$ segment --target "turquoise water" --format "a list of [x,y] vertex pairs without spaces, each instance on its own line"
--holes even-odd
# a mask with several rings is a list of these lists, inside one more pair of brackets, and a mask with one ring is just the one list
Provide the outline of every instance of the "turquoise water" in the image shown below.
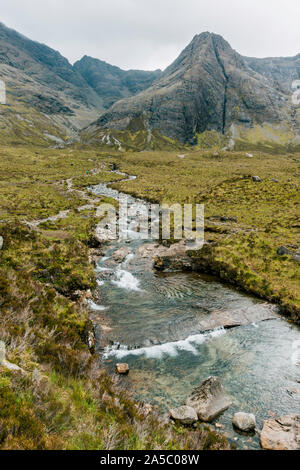
[[[211,375],[219,376],[227,393],[232,399],[234,405],[216,420],[224,426],[224,433],[241,448],[259,448],[258,436],[245,437],[238,434],[233,430],[231,422],[234,412],[241,411],[255,413],[260,428],[263,420],[273,415],[277,416],[300,411],[300,385],[296,382],[300,377],[300,329],[281,318],[260,322],[259,317],[268,311],[273,312],[274,307],[224,285],[212,278],[195,273],[177,273],[159,274],[152,270],[148,260],[141,257],[139,249],[145,241],[133,240],[128,243],[115,241],[107,249],[106,256],[100,260],[97,269],[101,305],[93,307],[93,318],[97,317],[97,308],[109,318],[112,329],[109,335],[110,345],[100,355],[107,368],[113,373],[115,362],[126,361],[130,367],[130,375],[125,379],[135,392],[136,398],[159,405],[163,411],[183,404],[193,388],[199,385],[201,381]],[[248,324],[231,329],[218,328],[203,332],[203,322],[209,322],[212,316],[224,312],[245,314],[250,319]],[[102,184],[92,189],[98,194],[104,194],[117,198],[119,193]],[[122,247],[126,247],[127,253],[121,262],[114,261],[114,253]],[[130,198],[131,203],[136,203],[135,198]]]

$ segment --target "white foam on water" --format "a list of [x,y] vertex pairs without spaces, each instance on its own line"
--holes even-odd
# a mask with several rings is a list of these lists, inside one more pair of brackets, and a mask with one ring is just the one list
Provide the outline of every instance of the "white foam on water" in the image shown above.
[[164,354],[172,357],[176,357],[180,351],[185,351],[190,352],[195,355],[199,354],[195,346],[200,345],[209,340],[226,334],[226,330],[223,328],[219,328],[211,332],[198,334],[190,336],[184,340],[180,340],[175,342],[171,342],[137,349],[130,350],[125,346],[123,346],[119,349],[115,349],[107,348],[104,353],[104,358],[114,357],[118,359],[121,359],[128,355],[139,356],[145,355],[146,358],[150,358],[161,359]]
[[296,365],[300,364],[300,340],[294,340],[292,344],[292,351],[291,359],[292,363]]
[[88,303],[90,308],[95,311],[103,311],[107,309],[107,307],[99,305],[94,302],[90,300]]
[[130,261],[134,258],[134,254],[133,253],[129,253],[126,257],[123,263],[122,264],[123,266],[127,266]]
[[96,281],[98,286],[100,287],[103,286],[105,282],[103,281],[101,281],[97,279],[97,281]]
[[110,271],[111,270],[105,267],[98,266],[97,265],[96,270],[97,273]]
[[139,287],[140,281],[131,274],[130,272],[120,268],[118,268],[116,272],[117,280],[112,280],[112,282],[120,288],[122,288],[127,290],[138,291],[142,291]]

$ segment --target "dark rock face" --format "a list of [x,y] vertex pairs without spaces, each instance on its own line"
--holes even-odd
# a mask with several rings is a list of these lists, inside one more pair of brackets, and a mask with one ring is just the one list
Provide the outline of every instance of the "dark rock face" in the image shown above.
[[160,77],[162,73],[160,70],[152,71],[131,70],[125,71],[117,67],[100,60],[86,56],[85,56],[74,64],[74,70],[79,73],[99,96],[102,99],[104,108],[108,108],[117,101],[135,95],[140,92],[151,86],[154,81]]
[[291,93],[291,85],[293,81],[299,79],[300,75],[300,55],[299,53],[296,57],[278,58],[265,58],[261,59],[244,57],[244,60],[249,67],[256,72],[265,77],[269,80],[274,88],[278,88],[284,93]]
[[[141,129],[158,130],[161,134],[178,139],[183,143],[188,142],[193,143],[195,134],[207,130],[215,130],[224,134],[234,124],[250,127],[256,124],[270,123],[278,125],[284,122],[293,123],[294,110],[288,102],[291,92],[277,86],[276,79],[270,80],[261,71],[263,64],[255,70],[254,63],[235,52],[221,36],[209,33],[203,33],[196,36],[175,61],[165,70],[161,76],[151,87],[135,96],[114,104],[96,123],[100,128],[129,129],[133,123]],[[298,61],[290,64],[292,77],[299,76]]]

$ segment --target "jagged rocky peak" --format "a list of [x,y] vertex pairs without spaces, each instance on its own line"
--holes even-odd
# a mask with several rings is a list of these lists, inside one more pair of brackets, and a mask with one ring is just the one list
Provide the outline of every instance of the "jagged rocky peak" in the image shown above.
[[222,36],[207,32],[195,36],[188,46],[183,50],[179,56],[148,89],[131,98],[123,100],[115,104],[99,118],[96,124],[99,128],[130,129],[133,124],[139,123],[141,128],[154,129],[167,136],[178,139],[183,143],[194,141],[197,133],[213,130],[226,135],[233,125],[249,128],[266,123],[277,125],[284,123],[291,123],[293,114],[287,93],[275,86],[273,81],[250,64],[248,60],[236,52]]

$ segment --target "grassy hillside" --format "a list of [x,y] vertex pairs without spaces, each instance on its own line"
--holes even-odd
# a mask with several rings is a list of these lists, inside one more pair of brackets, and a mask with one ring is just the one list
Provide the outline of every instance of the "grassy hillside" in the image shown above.
[[[109,181],[114,177],[107,172],[107,165],[113,160],[109,155],[95,150],[86,151],[73,149],[59,150],[31,147],[2,147],[0,149],[0,234],[4,242],[0,254],[0,307],[1,313],[0,336],[0,404],[0,449],[226,449],[228,444],[221,436],[201,427],[190,430],[162,424],[155,412],[147,416],[144,406],[132,400],[128,393],[118,387],[117,379],[108,377],[101,369],[94,353],[93,334],[86,301],[96,284],[94,268],[88,257],[101,253],[101,247],[97,247],[93,235],[97,220],[90,199],[88,208],[79,211],[78,207],[87,205],[86,192],[81,189],[101,181]],[[57,215],[61,211],[68,211],[63,218],[45,221],[48,217]],[[3,361],[3,342],[5,346],[7,362]],[[22,369],[10,371],[11,364]],[[33,225],[37,219],[44,221],[38,226]]]

